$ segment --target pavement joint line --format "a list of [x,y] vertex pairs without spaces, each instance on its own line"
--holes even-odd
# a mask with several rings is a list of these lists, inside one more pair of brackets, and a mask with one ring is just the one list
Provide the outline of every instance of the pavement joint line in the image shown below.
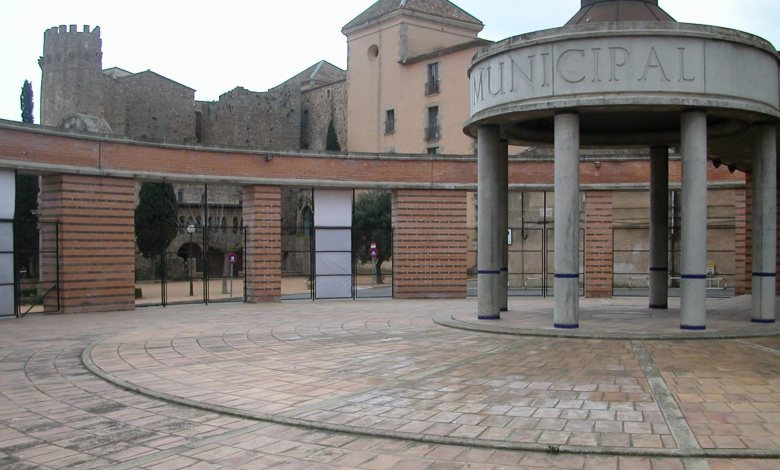
[[188,450],[193,450],[206,445],[215,443],[246,434],[271,426],[271,423],[263,422],[259,422],[244,428],[230,431],[217,435],[189,442],[172,448],[161,450],[144,455],[131,460],[111,465],[112,470],[124,470],[136,468],[167,457],[178,455]]
[[686,470],[712,470],[709,464],[706,460],[697,458],[695,459],[689,459],[683,460],[683,465]]
[[653,394],[668,425],[673,437],[681,450],[686,451],[702,449],[688,424],[671,391],[663,378],[650,353],[641,341],[636,340],[631,342],[632,349],[644,373]]
[[772,354],[776,355],[780,355],[780,350],[767,347],[746,341],[740,340],[736,340],[736,342],[750,348],[755,349]]
[[674,449],[630,448],[594,446],[552,445],[512,442],[474,438],[465,438],[431,435],[397,431],[391,431],[319,422],[260,412],[254,412],[197,401],[150,389],[130,383],[100,369],[91,359],[91,351],[100,342],[95,342],[84,348],[81,355],[81,361],[85,368],[98,377],[122,389],[158,400],[227,416],[316,430],[368,437],[394,439],[440,445],[450,445],[491,449],[560,454],[648,457],[691,458],[739,458],[780,459],[780,450],[734,449]]

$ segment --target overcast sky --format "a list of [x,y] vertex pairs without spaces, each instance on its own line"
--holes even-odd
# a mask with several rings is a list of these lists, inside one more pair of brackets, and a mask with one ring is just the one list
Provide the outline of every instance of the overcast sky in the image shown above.
[[[311,0],[281,1],[259,0],[208,2],[197,0],[137,0],[121,3],[102,0],[2,0],[3,25],[0,32],[0,119],[20,120],[19,94],[25,78],[34,82],[36,123],[38,119],[41,72],[36,62],[43,48],[43,32],[50,27],[65,24],[100,26],[103,43],[103,68],[120,67],[135,73],[149,69],[197,90],[196,99],[216,100],[219,95],[239,86],[256,91],[263,91],[278,84],[320,60],[326,60],[342,68],[346,68],[346,41],[340,30],[346,23],[373,4],[373,0]],[[456,4],[481,20],[486,25],[480,37],[494,40],[542,29],[561,26],[579,9],[580,0],[455,0]],[[678,21],[722,26],[754,33],[780,47],[780,0],[660,0],[660,5]]]

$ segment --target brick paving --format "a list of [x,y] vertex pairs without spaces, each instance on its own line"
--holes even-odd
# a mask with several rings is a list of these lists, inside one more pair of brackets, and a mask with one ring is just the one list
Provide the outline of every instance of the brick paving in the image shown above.
[[[780,337],[718,340],[642,341],[496,335],[448,328],[434,324],[431,318],[443,311],[462,316],[475,307],[473,301],[384,301],[253,304],[231,304],[142,309],[123,313],[31,317],[0,322],[0,468],[502,468],[647,469],[678,468],[778,468],[780,441]],[[512,311],[543,303],[537,300],[515,300]],[[693,435],[694,448],[681,446],[686,428]],[[100,378],[82,365],[82,353],[90,367],[105,377]],[[673,397],[671,403],[659,394],[659,386]],[[683,428],[673,419],[675,410],[681,412]],[[142,392],[133,393],[108,381]]]

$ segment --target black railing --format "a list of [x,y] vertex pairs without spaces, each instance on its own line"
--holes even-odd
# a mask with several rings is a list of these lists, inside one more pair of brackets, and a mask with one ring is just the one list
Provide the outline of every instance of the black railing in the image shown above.
[[[164,248],[156,248],[148,252],[136,252],[136,306],[163,306],[177,304],[226,302],[240,302],[246,300],[246,282],[244,274],[244,267],[249,255],[245,250],[247,233],[246,227],[200,226],[193,225],[189,232],[186,227],[177,226],[176,235]],[[169,227],[157,226],[161,236]]]
[[425,141],[427,142],[439,140],[440,136],[440,127],[438,126],[430,126],[425,129]]
[[438,94],[440,91],[440,81],[438,80],[430,80],[425,83],[425,95],[427,96],[435,94]]
[[[350,279],[350,293],[342,298],[393,298],[392,231],[380,229],[363,229],[352,227],[326,228],[282,227],[282,300],[311,300],[323,297],[317,293],[318,281],[327,283],[337,278]],[[331,232],[349,230],[351,241],[350,249],[321,251],[317,249],[315,233]],[[323,270],[317,275],[317,253],[324,257],[344,255],[350,261],[336,270]],[[371,258],[371,241],[376,242],[378,251],[376,261]]]
[[[14,316],[20,318],[31,312],[43,312],[52,313],[60,311],[59,266],[59,223],[53,222],[19,221],[4,220],[0,222],[12,224],[14,237],[14,249],[10,251],[0,251],[0,255],[9,256],[13,259],[12,263],[13,275],[12,283],[0,283],[0,288],[13,288],[13,297],[14,303],[12,312],[0,312],[0,316]],[[46,231],[44,246],[39,245],[41,229]]]

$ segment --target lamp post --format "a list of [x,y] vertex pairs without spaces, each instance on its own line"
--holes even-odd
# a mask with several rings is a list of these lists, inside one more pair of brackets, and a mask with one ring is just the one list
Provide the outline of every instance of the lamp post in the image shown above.
[[188,263],[189,289],[189,296],[193,296],[193,285],[192,262],[192,245],[193,235],[196,229],[194,225],[190,224],[186,228],[187,233],[189,234],[189,246]]

